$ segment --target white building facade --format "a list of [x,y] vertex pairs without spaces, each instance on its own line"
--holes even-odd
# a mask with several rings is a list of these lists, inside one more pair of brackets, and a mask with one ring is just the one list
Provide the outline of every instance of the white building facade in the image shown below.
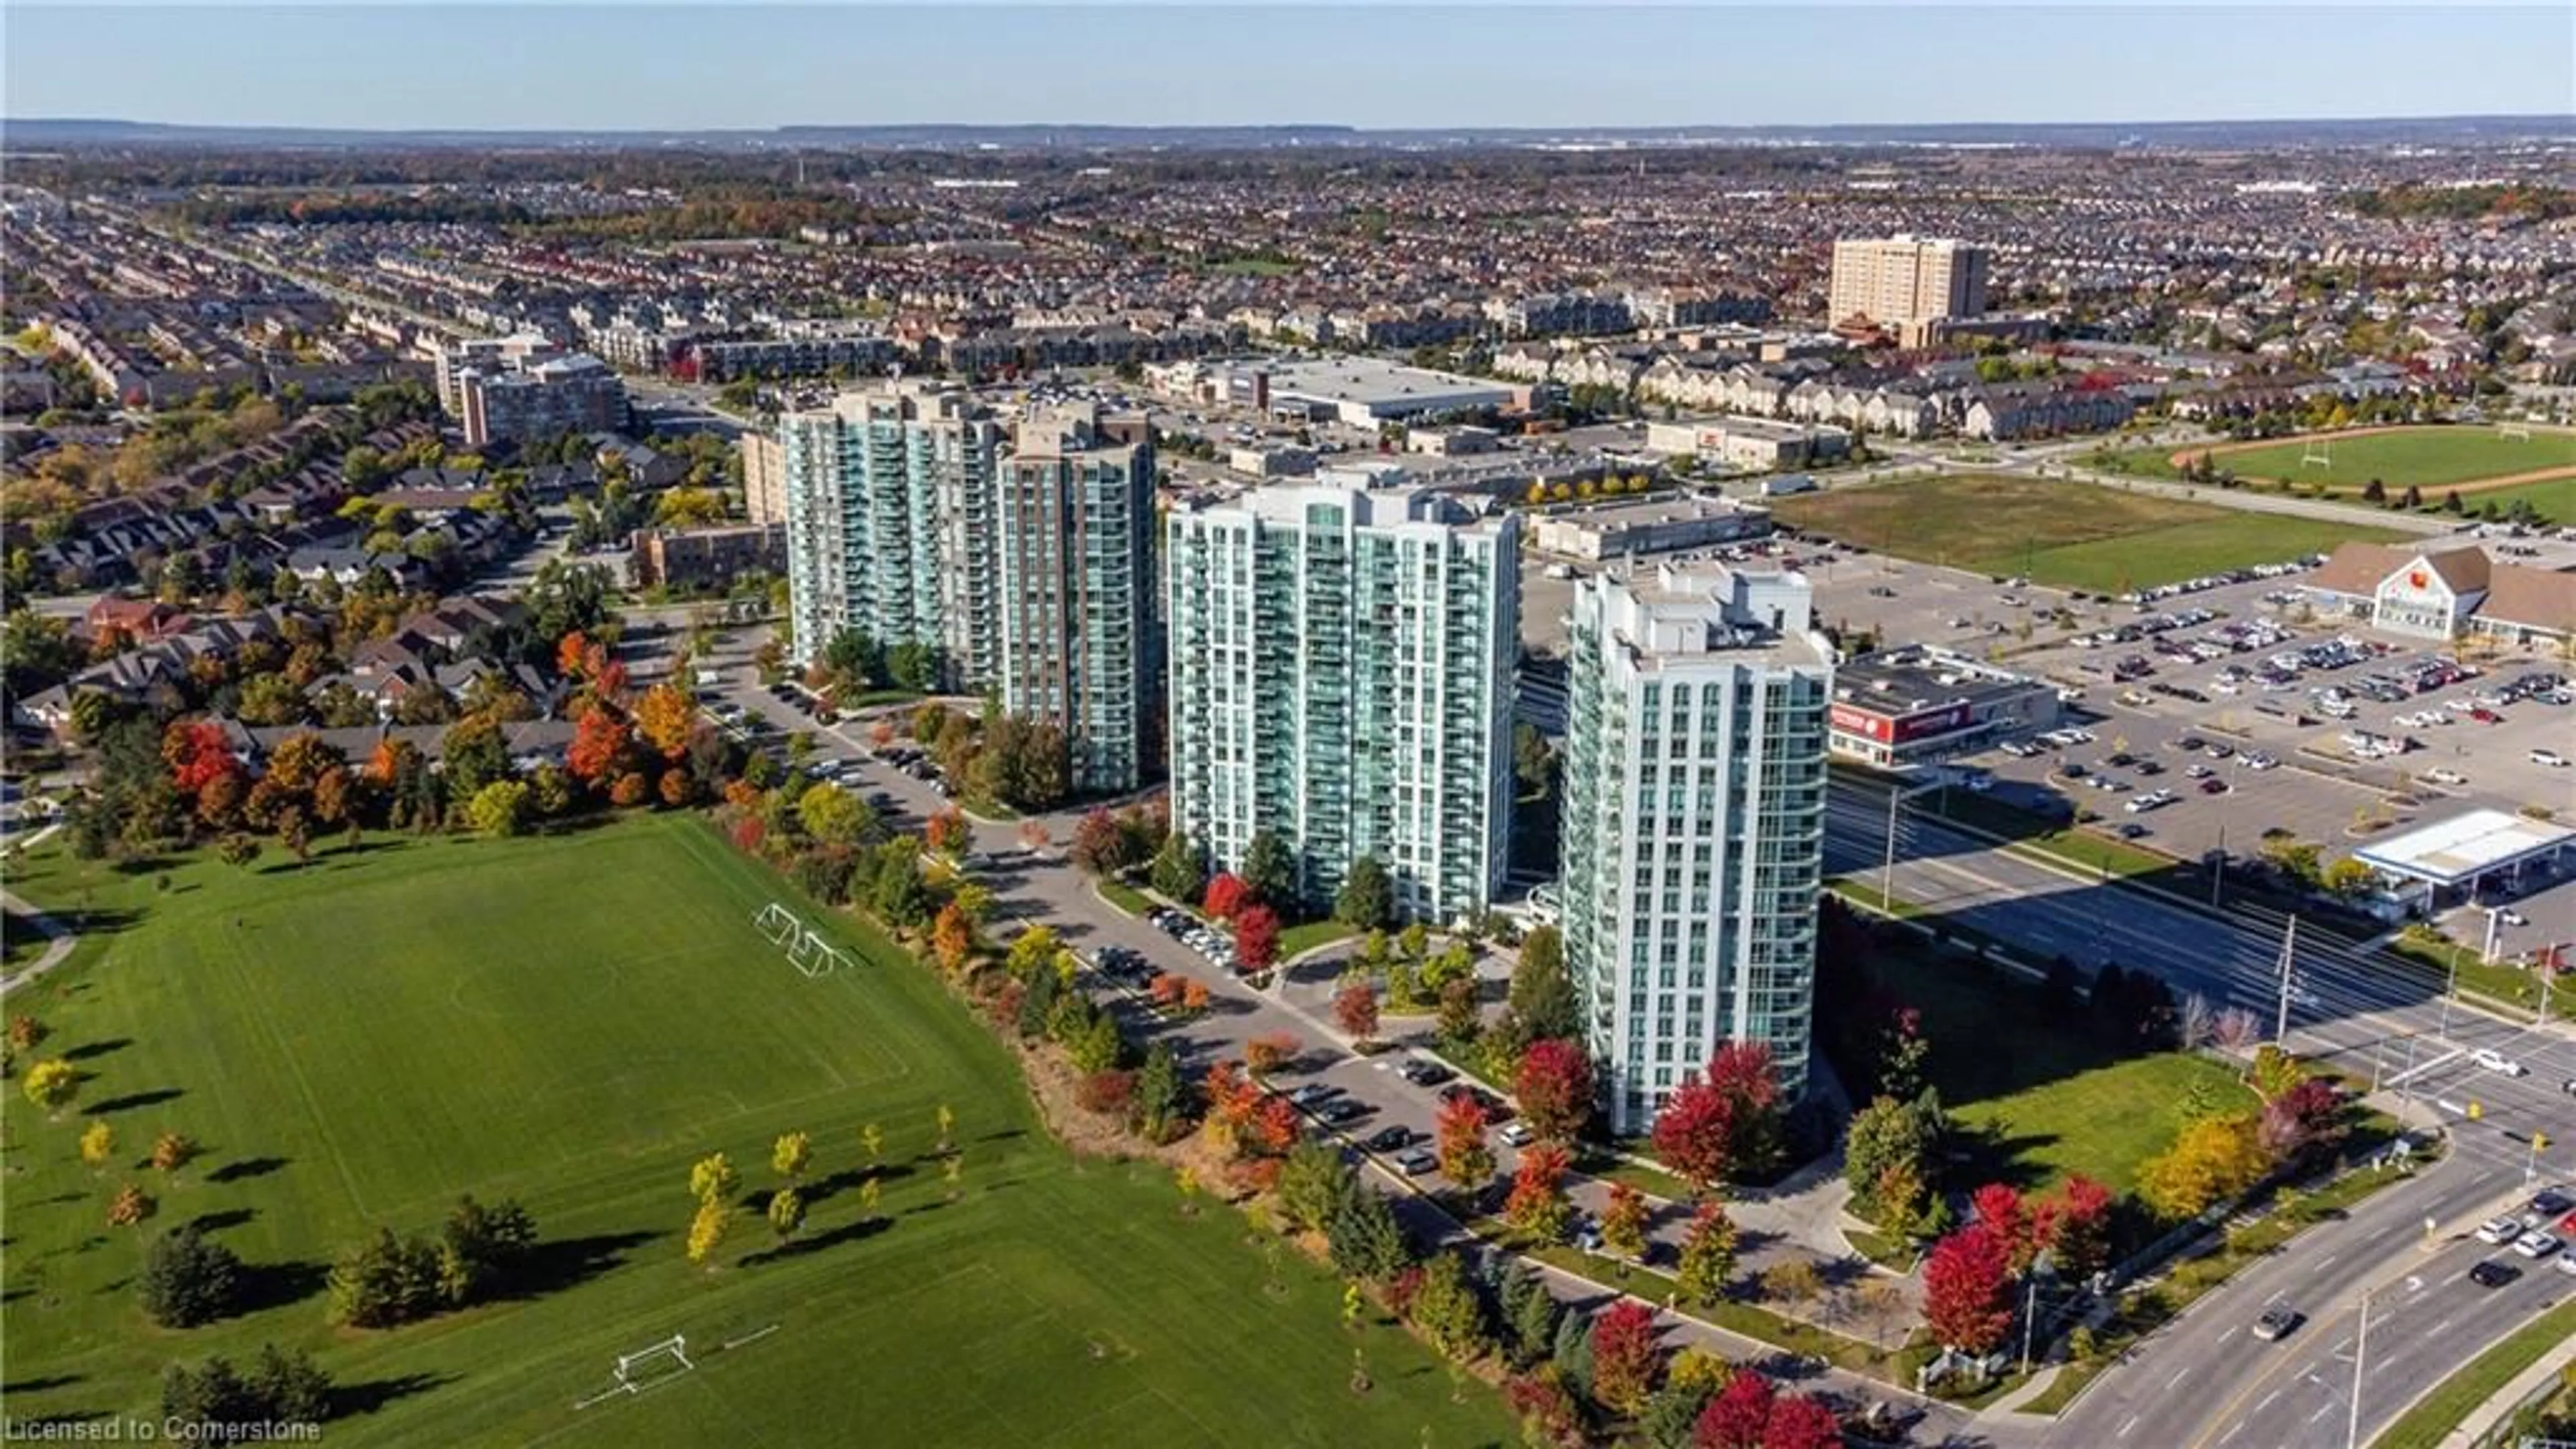
[[1172,821],[1221,868],[1238,864],[1257,830],[1271,830],[1299,859],[1301,895],[1315,908],[1328,904],[1356,859],[1369,855],[1388,869],[1402,914],[1441,922],[1484,910],[1502,885],[1508,862],[1512,776],[1510,748],[1513,667],[1518,648],[1518,521],[1508,514],[1479,518],[1436,494],[1302,485],[1261,489],[1227,505],[1175,510],[1166,522],[1166,609]]
[[1707,569],[1685,573],[1669,567],[1588,577],[1576,587],[1570,618],[1568,730],[1559,896],[1567,967],[1576,987],[1614,1132],[1644,1131],[1673,1088],[1729,1038],[1768,1043],[1787,1094],[1803,1092],[1808,1068],[1833,654],[1812,626],[1807,581],[1793,573]]

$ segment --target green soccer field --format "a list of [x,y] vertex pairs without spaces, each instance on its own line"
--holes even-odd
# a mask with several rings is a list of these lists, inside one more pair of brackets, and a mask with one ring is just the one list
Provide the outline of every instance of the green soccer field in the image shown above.
[[[2322,483],[2339,490],[2359,490],[2375,477],[2388,489],[2444,487],[2547,469],[2576,467],[2576,434],[2535,428],[2529,438],[2507,438],[2495,427],[2411,427],[2375,433],[2340,433],[2293,439],[2216,454],[2216,463],[2243,478],[2278,479],[2301,483]],[[2304,461],[2311,455],[2331,460],[2322,464]]]
[[2407,535],[2363,526],[2267,514],[2080,483],[1978,473],[1837,489],[1773,500],[1772,509],[1784,523],[1899,556],[1993,575],[2026,576],[2044,586],[2117,592],[2329,551],[2344,541],[2392,542]]
[[[786,889],[691,818],[659,815],[542,841],[380,841],[291,870],[274,852],[247,872],[200,859],[127,875],[44,852],[11,873],[18,893],[107,927],[62,972],[7,1001],[52,1028],[40,1055],[71,1054],[90,1078],[58,1122],[8,1092],[5,1360],[11,1417],[156,1414],[163,1364],[279,1343],[312,1349],[357,1410],[327,1429],[332,1442],[397,1445],[1290,1444],[1501,1442],[1511,1427],[1490,1391],[1459,1394],[1428,1352],[1391,1330],[1341,1328],[1338,1283],[1286,1250],[1266,1256],[1231,1210],[1188,1213],[1162,1168],[1073,1160],[1039,1124],[1011,1060],[921,967],[844,921],[850,970],[808,979],[752,930],[752,916]],[[546,1243],[543,1290],[384,1333],[327,1327],[320,1274],[335,1251],[381,1225],[427,1233],[462,1191],[526,1202]],[[104,1225],[107,1199],[130,1179],[160,1198],[146,1235],[198,1218],[253,1265],[261,1307],[212,1326],[174,1334],[144,1321],[130,1287],[146,1238]],[[787,1252],[747,1213],[710,1273],[684,1261],[688,1164],[707,1151],[730,1152],[750,1198],[774,1188],[768,1143],[791,1128],[813,1134],[809,1223]],[[697,1367],[645,1392],[572,1407],[608,1386],[614,1358],[682,1333]],[[134,1162],[168,1128],[196,1136],[207,1155],[171,1180]],[[888,1139],[878,1221],[862,1220],[860,1131],[873,1122]],[[965,1167],[954,1202],[929,1155],[939,1105],[954,1109]],[[79,1161],[74,1139],[102,1119],[118,1132],[117,1163],[95,1174]],[[1366,1350],[1376,1388],[1359,1398],[1348,1388],[1354,1345]]]

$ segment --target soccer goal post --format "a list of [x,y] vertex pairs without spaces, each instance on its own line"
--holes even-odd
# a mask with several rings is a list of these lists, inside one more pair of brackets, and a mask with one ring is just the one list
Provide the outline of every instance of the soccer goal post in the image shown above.
[[2530,427],[2526,424],[2509,423],[2499,426],[2500,439],[2515,441],[2530,441],[2532,436]]
[[755,917],[755,926],[771,944],[785,946],[802,929],[801,922],[780,903],[771,902]]
[[832,969],[835,954],[824,941],[810,930],[802,932],[788,953],[789,962],[809,977],[825,974]]
[[2313,443],[2306,446],[2301,461],[2301,466],[2332,466],[2331,443]]
[[675,1336],[632,1353],[619,1354],[616,1358],[610,1387],[575,1403],[575,1410],[584,1409],[621,1394],[635,1394],[658,1386],[694,1369],[696,1365],[687,1355],[685,1334]]

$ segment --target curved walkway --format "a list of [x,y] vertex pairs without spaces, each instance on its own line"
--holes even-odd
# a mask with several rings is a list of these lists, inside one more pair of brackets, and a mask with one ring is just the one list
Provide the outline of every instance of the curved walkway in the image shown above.
[[57,921],[11,893],[0,889],[0,905],[5,905],[9,927],[13,931],[23,926],[47,938],[48,944],[39,958],[24,968],[0,980],[0,997],[32,982],[53,970],[68,958],[78,941],[77,935]]

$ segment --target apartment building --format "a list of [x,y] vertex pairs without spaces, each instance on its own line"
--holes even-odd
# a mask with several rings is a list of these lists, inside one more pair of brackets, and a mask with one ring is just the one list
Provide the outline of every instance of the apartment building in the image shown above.
[[811,662],[840,631],[857,628],[882,645],[917,643],[940,649],[942,679],[949,688],[976,691],[998,682],[1000,662],[993,490],[1007,435],[991,412],[963,390],[917,380],[840,394],[828,408],[785,414],[779,424],[790,590],[791,658]]
[[744,478],[746,516],[755,525],[784,524],[786,517],[785,490],[785,451],[778,437],[746,430],[739,438]]
[[1835,241],[1829,292],[1828,323],[1839,325],[1857,315],[1886,326],[1977,316],[1985,311],[1989,256],[1984,248],[1957,240],[1920,238],[1903,234],[1881,239],[1842,239]]
[[1017,423],[1012,454],[999,469],[995,537],[999,547],[1000,692],[1004,709],[1059,725],[1070,744],[1069,778],[1077,793],[1123,794],[1139,787],[1159,735],[1159,659],[1153,528],[1156,467],[1149,423],[1143,414],[1110,414],[1095,406],[1044,411]]
[[489,372],[473,366],[459,370],[457,379],[462,397],[461,427],[469,447],[481,448],[497,442],[624,430],[628,423],[627,399],[622,382],[602,361],[585,354],[572,353],[533,362],[513,371]]
[[1642,1132],[1685,1073],[1701,1068],[1725,1039],[1767,1042],[1789,1095],[1803,1091],[1807,1073],[1833,652],[1811,623],[1811,595],[1804,577],[1787,571],[1665,566],[1605,572],[1577,584],[1569,617],[1567,746],[1559,901],[1567,965],[1580,997],[1614,1132]]
[[1511,675],[1518,644],[1518,522],[1512,515],[1480,516],[1441,494],[1312,485],[1262,488],[1229,503],[1175,509],[1165,524],[1172,821],[1223,867],[1239,863],[1256,830],[1269,829],[1295,852],[1307,903],[1329,903],[1354,860],[1369,855],[1388,868],[1404,915],[1443,921],[1484,909],[1502,884],[1509,856]]

